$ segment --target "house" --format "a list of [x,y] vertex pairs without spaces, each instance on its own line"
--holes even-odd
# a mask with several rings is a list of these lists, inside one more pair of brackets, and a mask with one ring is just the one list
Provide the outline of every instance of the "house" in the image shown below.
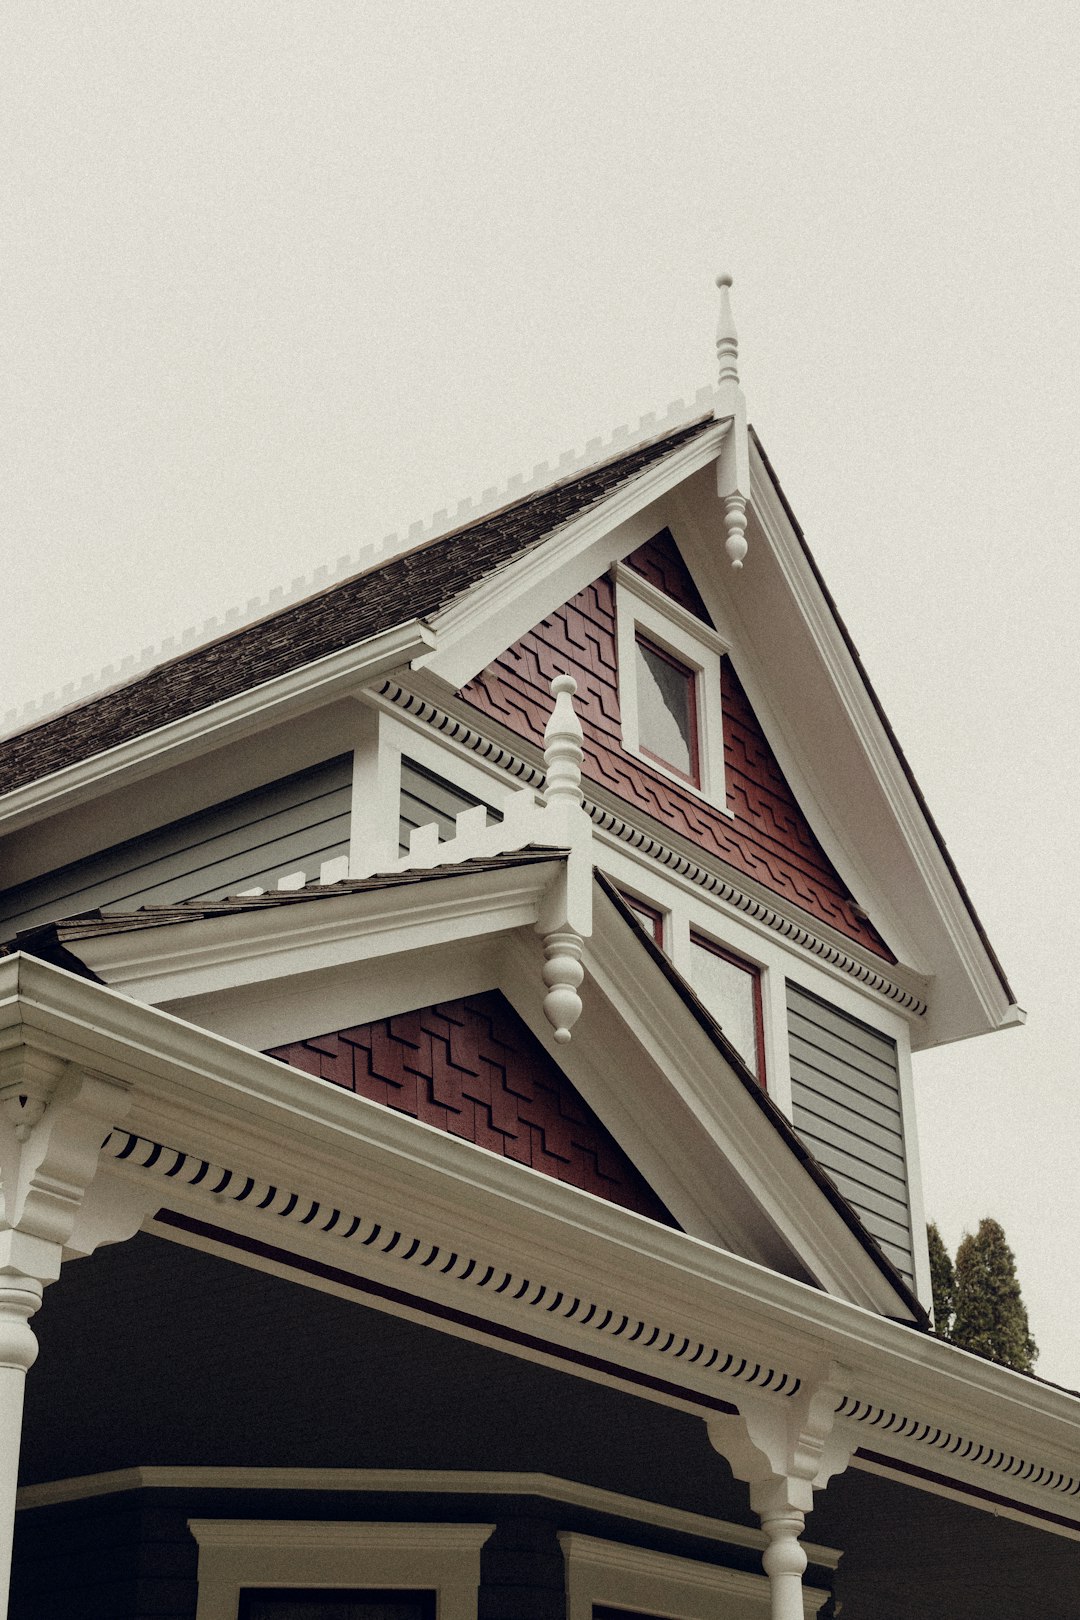
[[958,1351],[934,1337],[910,1072],[912,1051],[1002,1029],[1021,1014],[744,409],[725,277],[721,278],[720,381],[698,413],[601,452],[449,531],[0,742],[0,1182],[0,1524],[17,1620],[417,1620],[615,1620],[629,1613],[689,1619],[1080,1617],[1080,1397]]

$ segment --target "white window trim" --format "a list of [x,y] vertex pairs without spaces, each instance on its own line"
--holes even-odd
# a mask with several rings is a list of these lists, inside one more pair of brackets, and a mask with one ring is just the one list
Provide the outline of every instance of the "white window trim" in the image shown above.
[[[623,749],[654,770],[727,815],[726,791],[721,696],[721,657],[729,649],[721,636],[626,565],[619,562],[613,569],[616,597],[619,695]],[[698,720],[698,756],[700,783],[696,785],[640,748],[636,642],[639,632],[692,670],[697,675],[695,696]]]
[[[558,1534],[566,1565],[567,1620],[592,1620],[594,1604],[628,1608],[677,1620],[767,1620],[772,1608],[768,1577],[568,1532]],[[816,1616],[829,1594],[814,1588],[803,1588],[803,1612],[806,1617]]]
[[246,1587],[435,1589],[439,1620],[476,1620],[481,1549],[495,1527],[490,1524],[434,1524],[259,1520],[191,1519],[187,1523],[199,1546],[198,1580],[199,1586],[196,1620],[236,1620],[240,1591]]

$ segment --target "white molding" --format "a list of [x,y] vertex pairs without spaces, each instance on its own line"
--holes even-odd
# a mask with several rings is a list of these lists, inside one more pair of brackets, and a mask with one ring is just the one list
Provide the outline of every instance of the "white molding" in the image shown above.
[[[926,1012],[927,985],[920,976],[871,954],[824,923],[786,907],[783,899],[718,860],[710,865],[705,852],[640,811],[630,820],[633,807],[589,780],[584,803],[603,842],[630,846],[638,856],[708,893],[750,921],[782,937],[792,947],[859,984],[884,1003],[920,1019]],[[493,773],[529,785],[539,785],[543,778],[540,750],[452,698],[438,701],[389,679],[380,686],[378,700],[407,717],[413,725],[432,727],[446,747],[463,757],[476,756],[492,765]],[[488,729],[477,729],[482,719]]]
[[314,661],[107,750],[98,753],[0,796],[0,830],[8,832],[39,816],[88,800],[124,781],[135,781],[167,764],[179,763],[233,738],[244,736],[374,681],[432,651],[437,641],[429,625],[415,619]]
[[[353,1203],[418,1239],[353,1249],[364,1272],[452,1310],[483,1311],[503,1349],[533,1353],[498,1336],[508,1326],[575,1352],[585,1343],[608,1360],[611,1378],[649,1373],[684,1391],[686,1405],[746,1387],[788,1388],[825,1354],[847,1370],[840,1416],[861,1444],[925,1467],[939,1467],[1039,1508],[1080,1513],[1080,1398],[1012,1372],[476,1148],[317,1079],[299,1083],[296,1071],[47,964],[18,955],[0,961],[0,1045],[29,1044],[132,1084],[128,1129],[277,1183],[283,1134],[290,1140],[290,1180],[339,1209]],[[269,1211],[247,1213],[237,1194],[210,1201],[214,1221],[238,1232],[275,1233],[299,1254],[324,1252],[336,1240]],[[616,1316],[604,1331],[577,1322],[573,1302],[598,1296],[634,1320],[666,1322],[668,1336],[620,1335]],[[485,1289],[465,1257],[476,1255],[532,1282],[519,1301]],[[687,1352],[715,1335],[717,1324],[746,1361],[722,1375]],[[420,1265],[433,1246],[458,1255],[454,1268]],[[558,1311],[537,1304],[562,1299]],[[666,1394],[637,1386],[650,1399]]]
[[490,1524],[367,1523],[293,1520],[227,1520],[194,1518],[187,1524],[199,1547],[197,1620],[235,1620],[241,1589],[250,1587],[349,1588],[433,1588],[437,1591],[439,1620],[476,1620],[481,1549],[495,1527]]
[[[541,1472],[525,1471],[209,1466],[159,1466],[149,1465],[57,1480],[21,1488],[17,1499],[20,1511],[138,1489],[161,1489],[373,1493],[419,1493],[535,1497],[719,1543],[763,1551],[769,1540],[760,1529]],[[839,1549],[802,1542],[811,1563],[835,1569],[842,1555]]]
[[851,726],[909,856],[979,1004],[984,1028],[998,1028],[1015,1020],[996,971],[936,841],[834,617],[824,597],[755,445],[751,454],[751,491],[754,515],[763,528],[785,586],[797,608],[832,687],[843,716]]
[[[727,806],[721,691],[721,657],[729,648],[719,635],[623,563],[614,565],[618,654],[618,686],[623,748],[630,755],[724,815],[732,816]],[[651,641],[670,652],[694,672],[700,782],[696,784],[668,768],[663,761],[643,752],[640,745],[636,639],[639,627]]]
[[103,935],[79,942],[79,957],[112,987],[144,1001],[167,1002],[218,993],[230,987],[324,970],[346,963],[364,962],[535,924],[546,888],[562,859],[554,854],[550,860],[530,861],[493,870],[460,870],[427,883],[414,881],[368,890],[317,895],[303,902],[178,923],[175,927]]
[[579,516],[568,521],[504,569],[496,571],[433,618],[439,648],[422,663],[450,692],[458,690],[550,611],[602,574],[611,563],[649,540],[664,524],[653,508],[673,487],[716,460],[731,422],[722,420],[644,469]]
[[[567,1590],[567,1620],[592,1620],[595,1605],[637,1609],[676,1620],[714,1620],[721,1612],[726,1620],[767,1620],[771,1610],[770,1582],[766,1576],[570,1532],[558,1533],[566,1564]],[[802,1592],[803,1616],[814,1617],[830,1596],[827,1591],[804,1586]]]

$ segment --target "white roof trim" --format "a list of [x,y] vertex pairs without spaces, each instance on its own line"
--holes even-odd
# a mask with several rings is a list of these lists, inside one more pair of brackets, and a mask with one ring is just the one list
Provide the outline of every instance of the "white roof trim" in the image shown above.
[[430,652],[437,643],[428,624],[415,619],[297,668],[130,740],[0,795],[0,832],[6,833],[44,815],[94,797],[123,781],[133,781],[158,769],[164,763],[175,764],[230,740],[263,728],[379,679]]

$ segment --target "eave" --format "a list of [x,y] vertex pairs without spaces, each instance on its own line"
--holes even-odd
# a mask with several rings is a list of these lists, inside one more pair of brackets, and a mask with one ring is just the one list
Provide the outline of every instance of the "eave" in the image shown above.
[[[492,1344],[708,1417],[751,1399],[781,1399],[828,1356],[840,1377],[839,1418],[856,1440],[909,1465],[929,1464],[960,1484],[1003,1491],[1035,1515],[1080,1527],[1080,1399],[975,1358],[901,1325],[471,1147],[169,1016],[23,956],[0,961],[0,1047],[24,1045],[90,1066],[130,1087],[131,1107],[122,1132],[208,1158],[232,1172],[219,1193],[201,1191],[173,1172],[175,1156],[134,1151],[123,1164],[106,1157],[99,1175],[128,1189],[146,1188],[147,1210],[173,1209],[175,1220],[157,1218],[153,1228],[210,1244],[235,1258]],[[338,1222],[289,1219],[280,1170],[283,1132],[290,1143],[288,1185],[340,1213]],[[267,1179],[281,1190],[273,1200],[244,1201],[249,1177]],[[343,1213],[352,1209],[376,1239],[349,1245]],[[508,1284],[492,1291],[485,1280],[504,1271]]]
[[202,709],[169,724],[145,732],[127,742],[88,757],[0,796],[0,833],[5,834],[59,810],[88,801],[123,783],[136,781],[168,765],[176,764],[364,687],[434,650],[435,634],[425,622],[413,619]]

